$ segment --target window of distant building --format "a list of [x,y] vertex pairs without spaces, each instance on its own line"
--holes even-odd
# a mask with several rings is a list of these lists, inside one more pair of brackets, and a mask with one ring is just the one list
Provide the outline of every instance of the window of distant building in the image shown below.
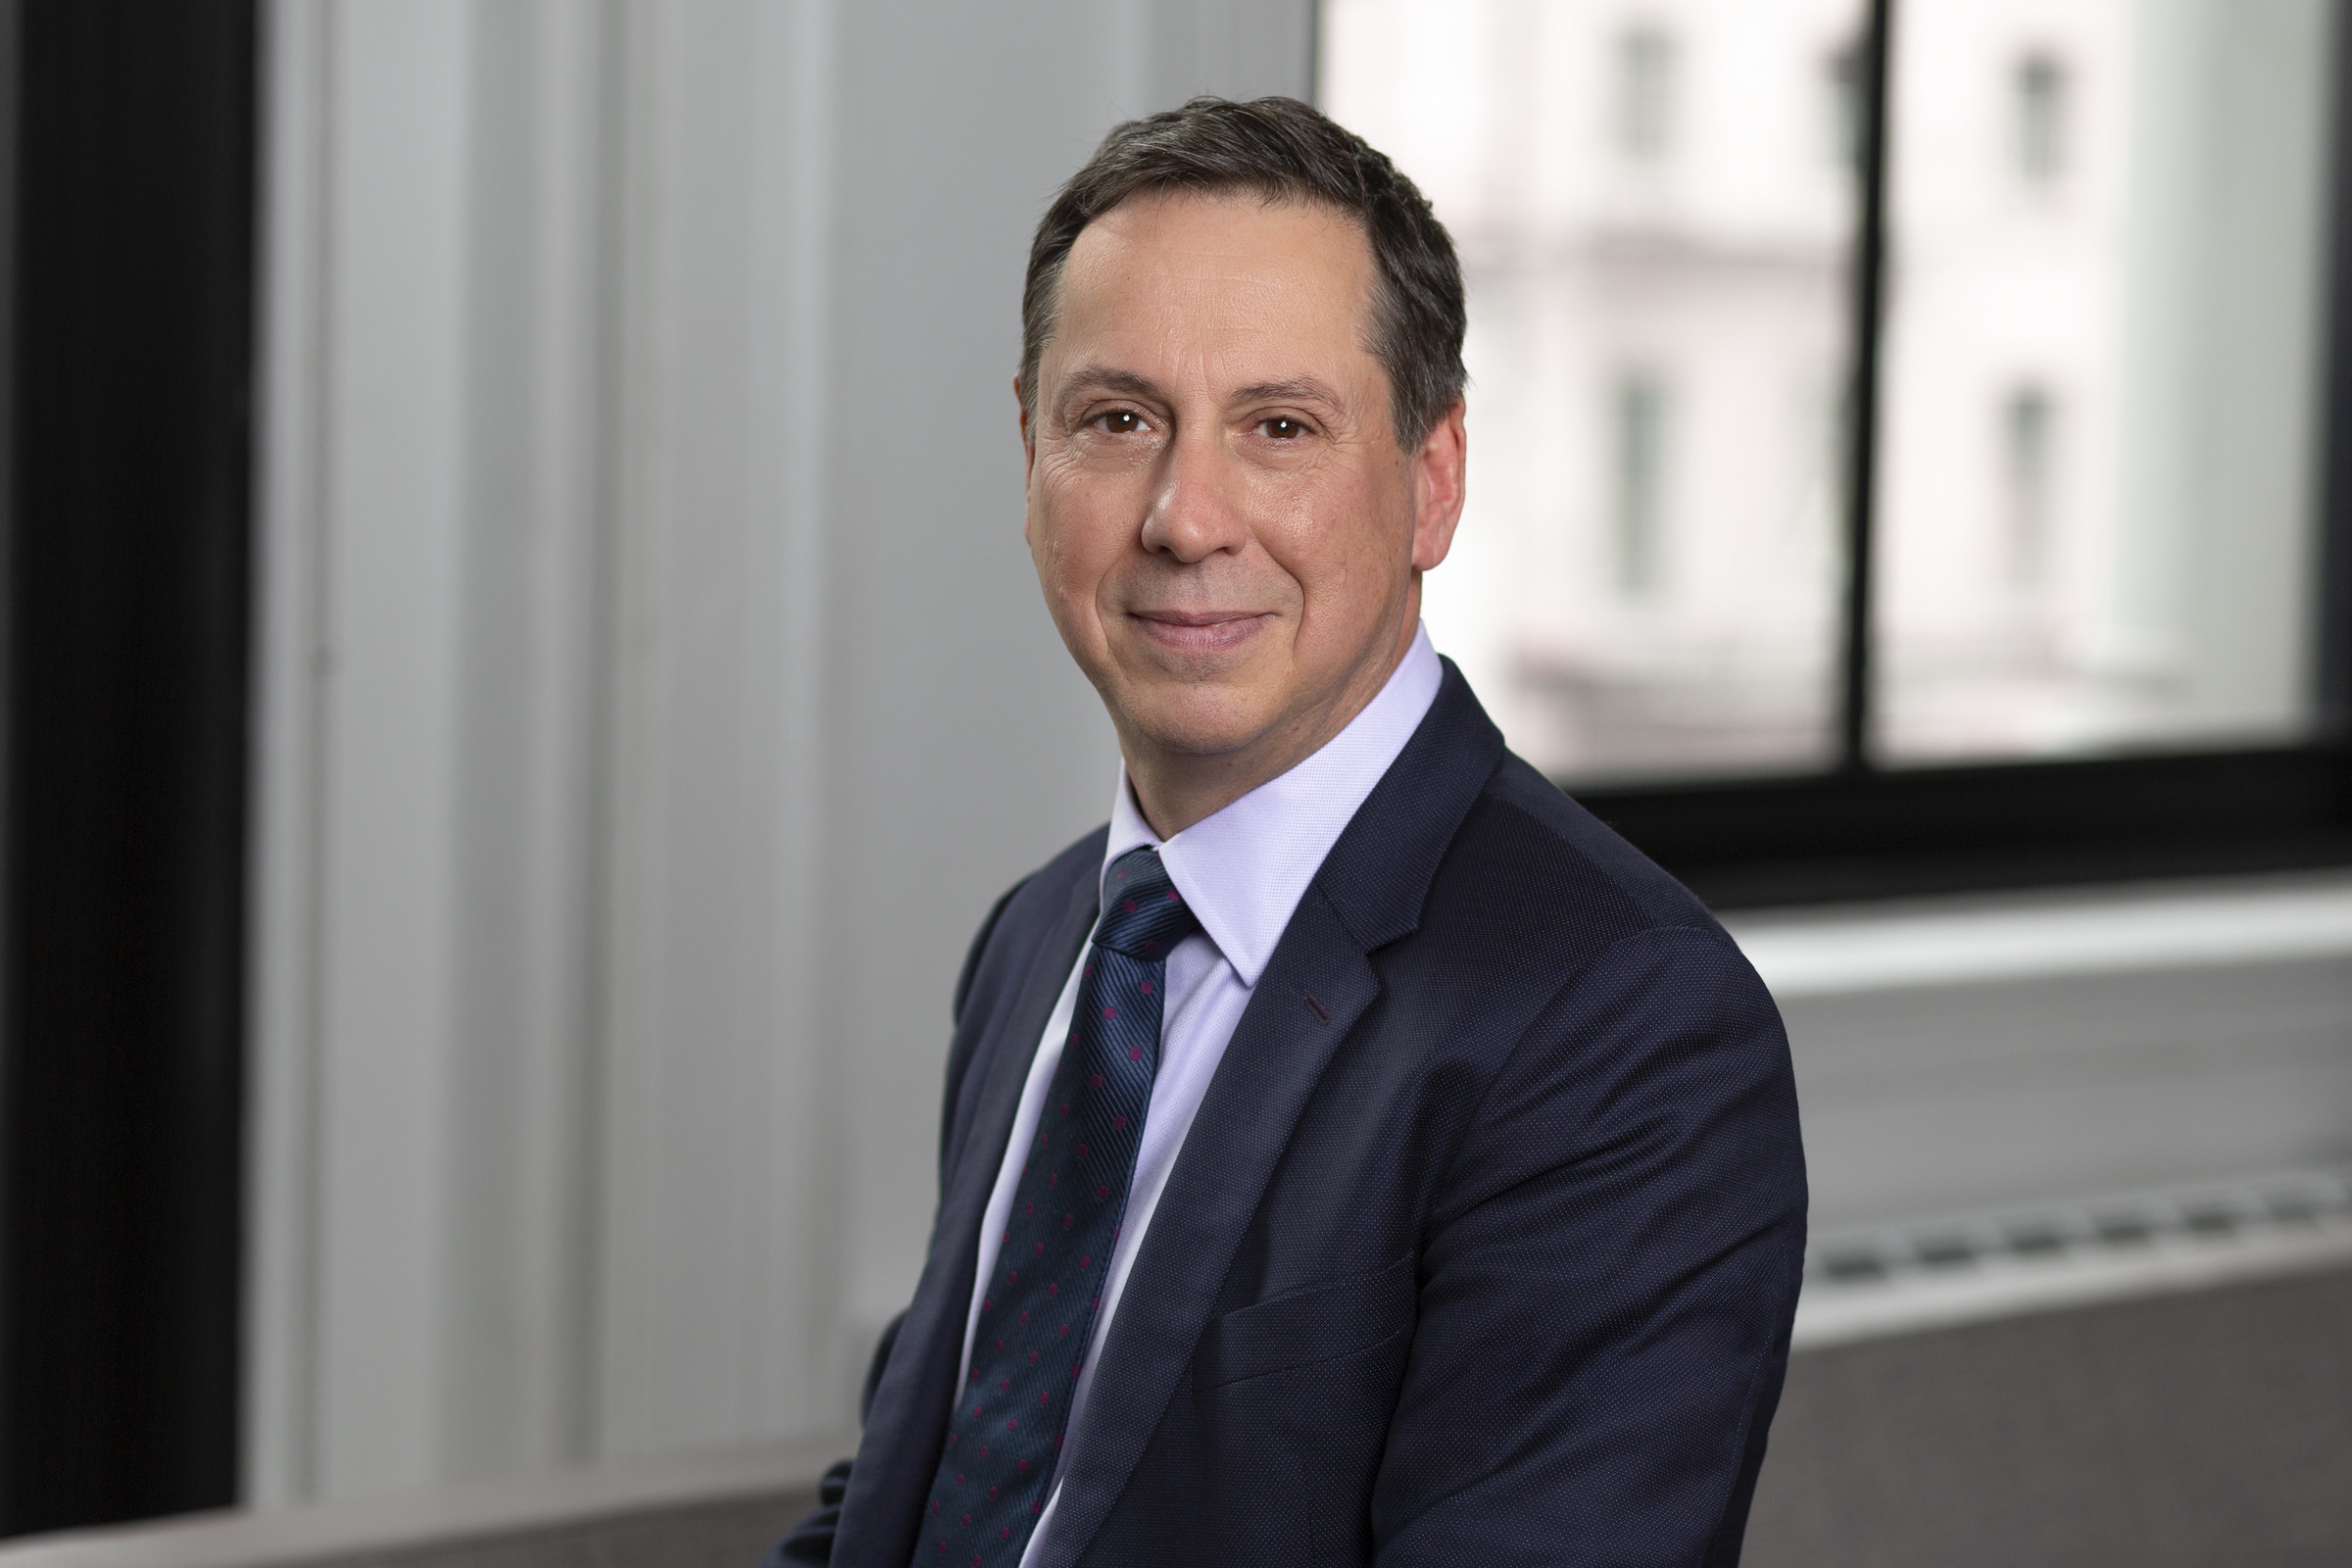
[[1628,29],[1618,39],[1617,138],[1620,150],[1631,159],[1644,163],[1662,159],[1672,148],[1676,104],[1677,45],[1670,34],[1652,24],[1639,24]]
[[1614,466],[1615,574],[1620,591],[1630,599],[1653,598],[1663,582],[1666,526],[1669,402],[1666,386],[1653,370],[1631,370],[1619,377],[1612,401]]
[[2055,453],[2057,414],[2054,398],[2046,387],[2030,383],[2019,386],[2008,395],[2002,409],[2002,443],[2009,514],[2009,572],[2014,585],[2031,588],[2039,584],[2046,574],[2053,528]]
[[2031,184],[2053,184],[2064,174],[2067,156],[2069,74],[2063,63],[2048,52],[2036,51],[2027,55],[2016,64],[2012,87],[2013,152],[2018,175]]
[[1842,167],[1858,167],[1861,154],[1862,91],[1859,48],[1849,42],[1824,57],[1821,71],[1824,139],[1830,158]]

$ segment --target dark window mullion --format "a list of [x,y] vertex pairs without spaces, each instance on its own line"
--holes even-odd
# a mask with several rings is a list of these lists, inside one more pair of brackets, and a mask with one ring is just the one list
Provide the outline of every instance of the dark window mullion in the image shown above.
[[1861,199],[1853,263],[1851,343],[1853,358],[1846,407],[1847,465],[1844,497],[1844,592],[1841,606],[1838,766],[1846,773],[1869,770],[1875,650],[1874,580],[1875,488],[1886,236],[1892,0],[1870,0],[1867,24],[1857,53],[1856,85],[1860,94],[1857,175]]
[[2323,410],[2322,579],[2318,589],[2319,643],[2316,672],[2317,729],[2324,742],[2339,743],[2352,738],[2352,5],[2337,5],[2335,19],[2331,157],[2328,189],[2332,206],[2330,229],[2328,379]]

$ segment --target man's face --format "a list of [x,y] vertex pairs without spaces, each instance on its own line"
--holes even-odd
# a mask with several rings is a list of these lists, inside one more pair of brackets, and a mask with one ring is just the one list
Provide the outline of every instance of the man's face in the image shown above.
[[1139,743],[1161,754],[1264,753],[1288,765],[1320,745],[1379,689],[1418,623],[1419,573],[1443,561],[1461,503],[1461,428],[1458,410],[1410,453],[1395,437],[1386,373],[1365,344],[1375,267],[1361,228],[1321,207],[1178,195],[1131,200],[1094,221],[1079,235],[1060,279],[1057,319],[1039,366],[1033,415],[1024,415],[1028,540],[1052,613],[1070,652],[1103,696],[1133,762]]

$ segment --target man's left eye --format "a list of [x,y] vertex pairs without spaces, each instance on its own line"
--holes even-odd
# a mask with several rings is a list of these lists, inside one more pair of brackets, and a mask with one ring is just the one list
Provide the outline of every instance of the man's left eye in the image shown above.
[[1284,416],[1277,416],[1263,421],[1261,428],[1269,435],[1278,440],[1293,439],[1306,434],[1306,427],[1298,420]]

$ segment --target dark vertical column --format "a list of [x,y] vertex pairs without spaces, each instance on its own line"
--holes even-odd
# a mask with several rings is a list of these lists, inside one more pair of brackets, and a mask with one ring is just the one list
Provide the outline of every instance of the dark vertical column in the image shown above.
[[15,0],[13,355],[6,523],[4,824],[0,943],[0,1533],[22,1533],[229,1502],[236,1478],[250,405],[255,183],[256,25],[251,0]]
[[2331,140],[2329,295],[2325,307],[2328,326],[2328,382],[2320,426],[2323,492],[2322,576],[2318,598],[2320,645],[2316,686],[2319,736],[2324,742],[2352,743],[2352,5],[2338,4],[2333,13],[2332,109],[2334,121]]
[[1839,766],[1848,772],[1868,769],[1875,691],[1874,537],[1877,457],[1886,240],[1892,0],[1870,0],[1866,28],[1857,51],[1859,214],[1853,282],[1852,351],[1854,358],[1847,410],[1847,468],[1845,488],[1845,561],[1839,703]]

